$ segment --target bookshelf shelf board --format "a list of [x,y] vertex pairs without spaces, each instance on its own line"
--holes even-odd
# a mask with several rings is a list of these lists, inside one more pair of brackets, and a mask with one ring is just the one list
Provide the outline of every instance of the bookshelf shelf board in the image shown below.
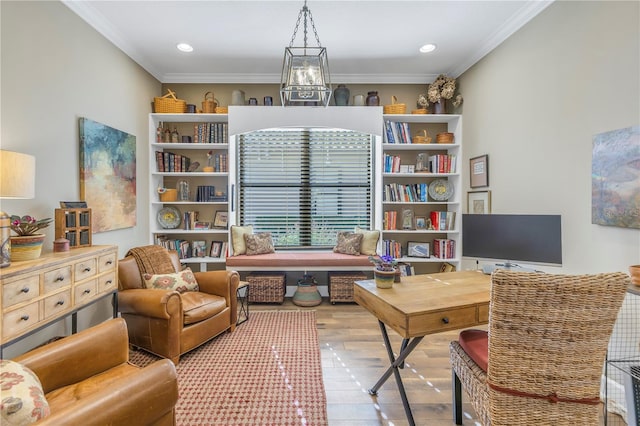
[[164,202],[160,201],[152,201],[151,204],[160,206],[165,205],[228,205],[228,201],[212,201],[208,202],[188,201],[168,201]]
[[383,173],[383,177],[406,178],[427,178],[446,177],[450,177],[459,176],[459,173],[424,173],[417,172],[413,173]]
[[188,149],[197,150],[209,149],[218,150],[228,150],[228,143],[153,143],[150,145],[154,148],[163,149],[177,149],[184,150]]
[[461,115],[449,114],[383,114],[383,119],[386,121],[400,122],[430,124],[428,123],[440,124],[445,123],[449,124],[457,122],[460,116]]
[[423,202],[417,201],[417,202],[395,201],[383,201],[383,205],[458,205],[459,203],[460,202],[450,201],[431,201]]
[[156,229],[151,231],[152,233],[157,234],[224,234],[224,235],[228,234],[228,229],[218,229],[214,228],[212,229],[195,230],[175,229]]
[[456,143],[452,144],[411,144],[389,143],[384,143],[382,148],[386,151],[427,151],[434,150],[438,151],[447,150],[454,148],[459,148],[461,145]]
[[386,234],[388,233],[401,234],[456,234],[460,232],[457,230],[414,230],[405,230],[401,229],[397,230],[387,230],[383,229],[382,232]]
[[459,259],[455,258],[451,259],[445,259],[433,257],[426,258],[412,257],[404,257],[398,258],[398,262],[407,263],[431,263],[454,262],[459,262]]
[[161,113],[153,113],[149,115],[151,115],[152,119],[156,119],[157,121],[168,122],[194,123],[217,122],[228,122],[228,114],[201,114],[185,113],[181,114]]
[[228,176],[228,172],[152,172],[151,174],[154,176],[163,176],[168,177],[172,176],[181,177],[198,177],[203,176],[208,177],[219,176],[224,177]]

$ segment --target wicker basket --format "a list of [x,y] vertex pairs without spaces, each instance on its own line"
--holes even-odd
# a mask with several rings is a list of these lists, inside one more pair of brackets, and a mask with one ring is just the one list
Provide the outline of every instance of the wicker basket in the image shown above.
[[367,278],[365,274],[357,272],[334,272],[329,274],[329,290],[330,302],[333,304],[337,302],[354,302],[353,291],[354,282],[360,280],[364,280]]
[[222,114],[227,114],[228,112],[228,107],[224,107],[218,106],[215,109],[215,113]]
[[428,114],[428,109],[424,108],[426,109],[415,109],[411,111],[411,114]]
[[187,108],[186,101],[177,98],[175,94],[172,90],[168,89],[168,94],[161,97],[154,97],[154,113],[185,113]]
[[438,133],[436,136],[436,142],[440,144],[444,144],[453,143],[454,139],[454,134],[449,132],[441,132],[443,133]]
[[249,292],[248,299],[250,303],[283,303],[286,290],[284,273],[251,273],[246,278],[246,280],[249,284]]
[[406,104],[402,103],[397,103],[397,98],[393,95],[391,99],[392,101],[391,105],[384,105],[383,108],[383,113],[386,114],[405,114],[406,112]]
[[422,134],[416,134],[412,139],[412,143],[417,144],[427,144],[431,143],[432,139],[432,138],[428,133],[426,129],[422,129]]
[[214,93],[212,92],[208,92],[206,93],[205,94],[204,100],[202,103],[202,109],[203,113],[215,113],[217,103],[214,97]]

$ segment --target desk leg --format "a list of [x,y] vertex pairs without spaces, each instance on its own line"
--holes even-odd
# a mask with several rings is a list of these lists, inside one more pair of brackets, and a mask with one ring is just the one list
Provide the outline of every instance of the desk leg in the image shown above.
[[401,397],[407,418],[410,426],[414,426],[415,424],[404,386],[398,369],[403,367],[406,358],[422,340],[423,336],[416,337],[412,340],[404,339],[397,360],[394,356],[390,343],[386,327],[382,321],[378,321],[382,334],[383,338],[391,364],[375,385],[368,391],[370,395],[377,395],[378,390],[393,373],[395,377],[396,381]]

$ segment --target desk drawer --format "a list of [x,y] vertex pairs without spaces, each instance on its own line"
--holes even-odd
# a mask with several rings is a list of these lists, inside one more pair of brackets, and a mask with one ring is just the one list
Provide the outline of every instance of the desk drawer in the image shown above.
[[87,302],[95,297],[97,293],[97,281],[94,279],[79,285],[75,286],[74,291],[74,306],[78,306],[83,304]]
[[57,314],[59,314],[67,310],[71,309],[71,291],[70,289],[45,298],[44,301],[44,318],[46,319]]
[[3,342],[14,336],[21,334],[22,331],[32,327],[36,326],[39,321],[39,302],[37,301],[23,307],[7,313],[3,314],[3,322],[2,329],[3,333],[2,340]]
[[75,281],[77,282],[90,277],[96,275],[97,271],[97,258],[91,258],[82,261],[74,265],[75,273]]
[[103,293],[112,290],[116,288],[116,282],[114,273],[109,273],[98,277],[98,292]]
[[44,290],[45,294],[54,291],[63,287],[71,284],[71,266],[69,265],[61,268],[55,269],[51,271],[44,273]]
[[478,322],[482,324],[483,323],[488,323],[489,319],[489,304],[487,303],[488,304],[479,305],[478,308]]
[[22,277],[19,279],[3,283],[2,294],[2,307],[5,309],[19,303],[28,301],[39,296],[39,275],[30,275],[32,276]]
[[432,313],[428,313],[414,316],[409,318],[409,330],[419,331],[411,334],[415,335],[421,335],[435,333],[442,331],[467,327],[477,324],[476,317],[477,313],[475,305],[470,307],[461,308]]

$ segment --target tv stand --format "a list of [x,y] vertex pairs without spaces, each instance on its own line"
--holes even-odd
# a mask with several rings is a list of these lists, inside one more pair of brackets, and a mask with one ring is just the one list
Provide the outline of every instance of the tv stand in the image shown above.
[[536,270],[529,268],[525,268],[513,263],[507,262],[505,263],[483,264],[482,269],[483,273],[489,275],[493,273],[497,269],[503,269],[518,272],[537,272]]

